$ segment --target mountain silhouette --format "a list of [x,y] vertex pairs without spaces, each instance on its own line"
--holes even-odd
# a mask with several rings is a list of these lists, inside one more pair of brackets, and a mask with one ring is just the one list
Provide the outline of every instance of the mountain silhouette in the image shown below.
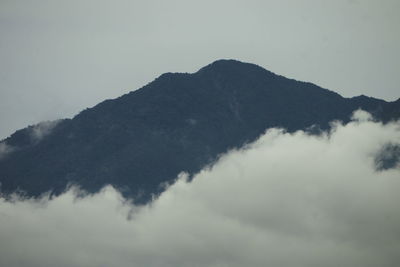
[[270,127],[282,127],[291,132],[302,129],[318,132],[329,128],[329,123],[333,120],[348,122],[353,111],[360,108],[373,114],[376,119],[386,122],[400,117],[400,101],[390,102],[366,96],[347,98],[313,84],[279,76],[256,65],[232,60],[219,60],[192,74],[184,73],[166,73],[140,89],[114,99],[105,101],[81,112],[72,119],[61,120],[55,123],[40,124],[17,131],[2,142],[5,153],[0,160],[0,179],[2,192],[8,194],[18,190],[29,196],[38,196],[46,192],[57,195],[64,191],[69,184],[76,184],[91,193],[96,192],[105,185],[110,184],[117,188],[126,196],[134,197],[137,203],[145,203],[163,190],[163,184],[172,182],[182,170],[192,175],[217,159],[220,154],[255,140]]

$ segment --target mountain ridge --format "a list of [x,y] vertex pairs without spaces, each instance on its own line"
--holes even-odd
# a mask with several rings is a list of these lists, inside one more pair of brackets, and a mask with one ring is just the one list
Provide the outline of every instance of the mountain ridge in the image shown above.
[[20,188],[32,197],[48,191],[59,195],[70,183],[77,184],[89,192],[96,192],[108,183],[115,186],[128,196],[135,197],[138,202],[144,203],[151,200],[152,195],[162,192],[161,184],[172,181],[181,170],[193,174],[214,161],[220,154],[254,140],[268,128],[281,127],[290,132],[317,125],[323,130],[329,128],[329,122],[333,120],[348,122],[353,111],[360,108],[372,113],[376,118],[385,122],[399,117],[399,101],[389,102],[364,96],[345,98],[336,93],[313,84],[283,77],[254,64],[231,60],[218,60],[193,73],[165,73],[141,88],[111,100],[106,100],[81,112],[72,118],[59,121],[50,132],[42,136],[39,142],[31,138],[33,126],[18,131],[0,142],[15,148],[0,160],[0,179],[2,192],[10,193]]

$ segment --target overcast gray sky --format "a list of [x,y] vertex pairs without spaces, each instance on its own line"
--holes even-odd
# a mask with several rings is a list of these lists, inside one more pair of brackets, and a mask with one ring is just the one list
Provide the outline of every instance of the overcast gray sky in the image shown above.
[[257,64],[274,72],[288,77],[312,82],[348,97],[363,94],[394,101],[399,97],[400,43],[400,1],[394,0],[334,0],[281,0],[277,1],[259,0],[206,0],[200,1],[178,0],[149,0],[145,1],[127,0],[70,0],[66,1],[48,0],[0,0],[0,139],[18,129],[43,120],[70,117],[86,107],[92,106],[104,99],[112,98],[139,88],[164,72],[193,72],[212,61],[222,58],[232,58]]

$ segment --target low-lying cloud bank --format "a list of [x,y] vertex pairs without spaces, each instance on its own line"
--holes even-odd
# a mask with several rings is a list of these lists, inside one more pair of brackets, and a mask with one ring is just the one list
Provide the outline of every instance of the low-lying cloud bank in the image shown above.
[[376,154],[385,146],[400,144],[400,127],[398,123],[383,125],[370,121],[366,113],[358,112],[353,122],[345,126],[337,124],[331,133],[321,136],[310,136],[301,131],[291,135],[274,128],[245,149],[228,153],[214,166],[199,173],[189,184],[183,175],[164,193],[150,205],[138,208],[129,204],[114,189],[107,187],[99,194],[76,199],[76,191],[72,190],[49,201],[17,200],[10,202],[0,201],[0,266],[149,266],[268,266],[297,267],[306,266],[397,267],[400,261],[400,171],[398,167],[382,171],[375,171]]

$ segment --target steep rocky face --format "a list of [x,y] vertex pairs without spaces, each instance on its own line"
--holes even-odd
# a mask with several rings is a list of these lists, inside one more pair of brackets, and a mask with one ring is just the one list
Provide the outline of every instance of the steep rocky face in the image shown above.
[[57,194],[63,191],[68,184],[77,184],[89,192],[95,192],[108,183],[118,188],[127,196],[134,196],[139,203],[150,201],[152,195],[162,191],[162,184],[173,181],[182,170],[192,174],[214,161],[220,154],[254,140],[270,127],[281,127],[294,131],[316,125],[321,129],[327,129],[331,120],[348,121],[352,112],[359,108],[365,109],[384,121],[399,117],[399,101],[388,103],[382,100],[362,96],[348,99],[312,84],[289,79],[275,74],[255,65],[231,60],[219,60],[193,74],[167,73],[140,89],[112,100],[107,100],[92,108],[84,110],[72,119],[61,120],[38,139],[33,134],[35,127],[29,127],[18,131],[1,143],[9,149],[0,159],[0,174],[1,190],[5,193],[21,190],[32,196],[37,196],[47,191]]

